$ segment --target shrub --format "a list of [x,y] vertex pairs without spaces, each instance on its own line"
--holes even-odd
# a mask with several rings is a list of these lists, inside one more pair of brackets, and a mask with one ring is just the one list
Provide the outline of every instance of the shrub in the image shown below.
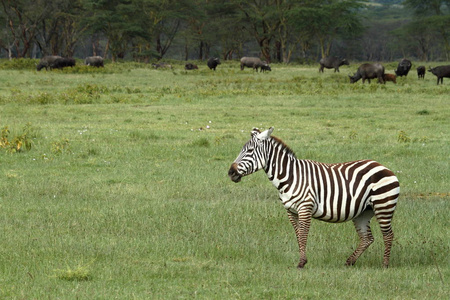
[[0,148],[6,149],[9,152],[14,153],[23,151],[25,149],[29,151],[32,147],[31,130],[32,130],[31,123],[27,123],[23,128],[22,133],[12,138],[9,137],[10,133],[8,126],[6,126],[2,129],[0,139]]
[[0,69],[7,69],[20,70],[31,69],[35,69],[37,64],[40,61],[37,59],[33,59],[20,58],[16,59],[6,60],[7,59],[0,60]]
[[398,135],[398,142],[403,143],[408,143],[412,140],[411,139],[407,134],[406,132],[402,131],[400,131]]

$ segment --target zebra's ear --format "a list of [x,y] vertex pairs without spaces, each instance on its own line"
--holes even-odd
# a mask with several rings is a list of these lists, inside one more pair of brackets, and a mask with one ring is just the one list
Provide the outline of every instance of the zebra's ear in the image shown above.
[[252,137],[261,133],[261,131],[257,128],[255,127],[252,129],[251,136]]
[[259,133],[256,137],[257,139],[262,140],[268,139],[272,133],[274,129],[274,127],[270,127],[269,129],[263,132]]

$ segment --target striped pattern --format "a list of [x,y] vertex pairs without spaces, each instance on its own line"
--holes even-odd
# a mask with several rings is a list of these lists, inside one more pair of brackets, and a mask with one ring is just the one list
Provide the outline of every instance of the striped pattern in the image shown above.
[[264,169],[269,179],[279,191],[279,198],[288,212],[288,217],[295,230],[300,251],[300,262],[298,267],[302,268],[306,263],[306,242],[311,220],[313,218],[332,223],[337,223],[352,220],[360,239],[360,243],[354,252],[347,260],[346,265],[353,265],[359,257],[373,241],[370,225],[371,218],[375,216],[380,226],[385,245],[385,250],[383,264],[388,267],[393,235],[391,224],[399,193],[399,182],[393,172],[375,161],[369,160],[363,160],[344,163],[326,164],[308,160],[298,160],[293,151],[277,138],[271,136],[272,128],[264,132],[254,129],[250,141],[246,143],[238,157],[231,166],[229,173],[230,178],[235,182],[239,182],[242,177]]

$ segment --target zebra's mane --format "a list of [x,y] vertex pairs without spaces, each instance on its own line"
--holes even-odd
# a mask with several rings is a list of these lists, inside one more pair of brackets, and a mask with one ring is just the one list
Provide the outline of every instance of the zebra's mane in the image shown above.
[[297,158],[293,150],[288,146],[280,139],[274,136],[271,136],[271,139],[274,140],[277,145],[281,146],[281,149],[285,151],[286,151],[287,154],[293,156],[295,158]]

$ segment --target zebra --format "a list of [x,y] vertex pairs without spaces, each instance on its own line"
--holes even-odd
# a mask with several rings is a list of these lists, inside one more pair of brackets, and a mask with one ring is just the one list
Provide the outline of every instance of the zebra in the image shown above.
[[370,219],[375,216],[380,226],[385,246],[383,261],[383,266],[388,268],[393,238],[391,223],[399,195],[400,189],[398,180],[394,173],[374,160],[361,160],[343,163],[327,164],[309,160],[299,160],[292,150],[279,138],[271,136],[274,127],[262,132],[256,128],[252,130],[250,139],[243,147],[240,153],[229,169],[228,175],[233,182],[240,182],[242,177],[249,175],[261,169],[265,171],[269,179],[279,191],[279,198],[287,211],[290,222],[293,226],[296,234],[300,255],[299,269],[303,268],[307,262],[306,251],[307,236],[312,218],[332,223],[339,223],[352,220],[360,240],[359,245],[346,261],[347,266],[353,265],[363,252],[372,244],[374,240],[370,227]]

